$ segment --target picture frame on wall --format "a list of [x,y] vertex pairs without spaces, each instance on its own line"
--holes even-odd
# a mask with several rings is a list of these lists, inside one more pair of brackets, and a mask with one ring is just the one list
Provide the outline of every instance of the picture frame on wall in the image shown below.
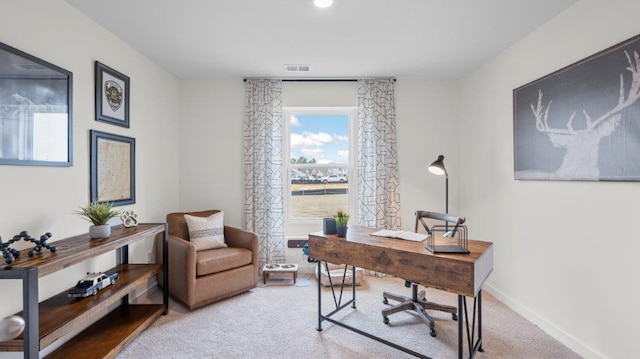
[[637,159],[640,152],[640,34],[601,51],[586,58],[513,90],[514,129],[514,180],[591,181],[640,181],[640,163]]
[[104,122],[123,127],[130,128],[129,112],[130,104],[130,78],[127,76],[104,64],[97,61],[95,63],[95,83],[96,121]]
[[91,139],[90,150],[90,182],[91,202],[109,202],[116,206],[135,204],[135,138],[127,137],[99,131],[91,130],[90,135]]
[[0,42],[0,165],[54,166],[73,167],[73,123],[72,119],[73,105],[73,74],[67,70],[15,48]]

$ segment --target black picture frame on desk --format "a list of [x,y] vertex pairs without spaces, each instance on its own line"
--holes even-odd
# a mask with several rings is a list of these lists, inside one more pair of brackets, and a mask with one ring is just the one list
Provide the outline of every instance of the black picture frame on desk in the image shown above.
[[135,203],[135,138],[128,137],[92,130],[90,132],[91,137],[90,182],[91,202],[109,202],[116,206],[126,205]]
[[96,61],[95,64],[95,95],[96,121],[104,122],[123,127],[130,128],[129,110],[130,95],[130,78],[125,75],[106,65]]

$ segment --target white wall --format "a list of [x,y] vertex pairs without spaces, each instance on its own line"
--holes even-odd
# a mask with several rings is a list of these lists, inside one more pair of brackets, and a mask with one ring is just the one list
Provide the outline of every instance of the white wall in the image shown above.
[[[227,81],[182,81],[180,91],[181,116],[180,159],[181,184],[180,207],[184,210],[196,210],[208,208],[221,208],[225,210],[225,221],[231,225],[242,226],[242,197],[243,183],[241,146],[244,111],[244,83],[239,79]],[[457,82],[398,80],[396,84],[396,108],[400,170],[400,182],[403,228],[413,228],[415,210],[420,209],[444,210],[444,178],[430,174],[425,168],[441,154],[445,155],[447,168],[450,175],[450,207],[452,213],[458,208],[456,191],[460,178],[456,159],[458,155],[457,122],[458,112],[457,101],[458,91]],[[283,106],[352,106],[358,104],[355,83],[316,83],[310,82],[296,83],[286,82],[283,86]],[[323,226],[319,223],[305,226],[286,226],[286,236],[304,236],[313,231],[321,230]]]
[[460,210],[458,193],[460,184],[465,182],[458,165],[459,151],[459,115],[458,103],[459,89],[457,81],[420,81],[399,79],[396,84],[396,106],[400,185],[402,212],[402,226],[406,229],[413,229],[415,224],[415,210],[445,211],[445,178],[431,173],[426,169],[441,154],[445,156],[444,162],[449,176],[449,213],[466,216]]
[[243,187],[242,166],[243,162],[242,151],[242,125],[244,110],[244,83],[239,79],[222,81],[182,81],[180,85],[180,101],[181,115],[180,136],[175,139],[180,145],[180,210],[187,211],[210,209],[219,209],[225,211],[225,224],[242,227],[242,191]]
[[514,181],[513,176],[512,90],[520,86],[640,33],[640,1],[620,1],[582,0],[462,80],[460,107],[461,135],[460,142],[460,169],[467,180],[461,181],[460,194],[461,209],[468,217],[472,236],[495,242],[495,269],[489,280],[488,291],[587,358],[627,358],[633,356],[640,310],[635,301],[640,295],[638,255],[639,249],[639,183],[590,183],[584,182]]
[[[142,222],[164,222],[164,214],[178,207],[177,143],[178,123],[178,83],[177,79],[61,0],[3,0],[0,4],[0,41],[73,72],[73,167],[0,166],[0,236],[7,240],[24,229],[36,237],[48,231],[54,233],[51,242],[88,231],[88,223],[72,212],[89,202],[89,130],[93,129],[136,138],[136,204],[119,208],[134,209]],[[94,63],[95,59],[129,76],[131,81],[130,129],[95,121],[94,98]],[[106,270],[114,266],[114,255],[108,254],[87,261],[41,279],[39,297],[43,299],[69,288],[89,270]],[[21,282],[2,280],[0,284],[0,318],[22,309]],[[149,239],[130,247],[131,261],[144,262],[153,242]],[[26,243],[22,242],[20,248],[31,247]]]

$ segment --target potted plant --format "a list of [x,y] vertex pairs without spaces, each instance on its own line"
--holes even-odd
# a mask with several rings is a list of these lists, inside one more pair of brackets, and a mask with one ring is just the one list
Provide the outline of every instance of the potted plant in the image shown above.
[[344,237],[346,236],[347,228],[347,224],[349,219],[349,215],[345,212],[341,210],[338,210],[334,216],[334,217],[336,224],[337,236],[340,237]]
[[111,228],[107,223],[112,218],[120,215],[120,210],[112,210],[113,204],[109,202],[93,202],[85,207],[80,207],[81,210],[74,212],[93,224],[89,229],[89,234],[91,238],[101,238],[108,237],[111,232]]

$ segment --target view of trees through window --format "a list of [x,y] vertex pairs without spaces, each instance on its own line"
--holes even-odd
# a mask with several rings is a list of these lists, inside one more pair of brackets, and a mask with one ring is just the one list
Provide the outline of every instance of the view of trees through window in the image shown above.
[[349,212],[349,139],[350,117],[348,113],[337,114],[309,113],[290,113],[289,131],[290,141],[288,170],[290,182],[289,218],[293,220],[330,217],[339,209]]

